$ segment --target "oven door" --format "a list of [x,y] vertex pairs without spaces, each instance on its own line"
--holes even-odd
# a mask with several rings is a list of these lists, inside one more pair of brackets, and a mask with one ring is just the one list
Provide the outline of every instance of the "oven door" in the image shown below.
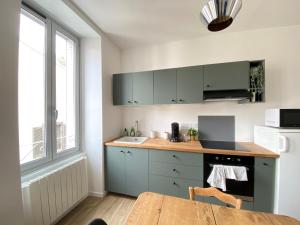
[[[243,165],[247,168],[247,175],[248,181],[239,181],[228,179],[226,179],[226,193],[234,195],[253,197],[254,195],[254,169],[252,165],[251,166],[247,165]],[[203,186],[206,187],[210,187],[210,183],[207,183],[207,180],[212,170],[214,164],[206,163],[204,165],[204,175]],[[237,165],[233,165],[231,166],[235,166]]]

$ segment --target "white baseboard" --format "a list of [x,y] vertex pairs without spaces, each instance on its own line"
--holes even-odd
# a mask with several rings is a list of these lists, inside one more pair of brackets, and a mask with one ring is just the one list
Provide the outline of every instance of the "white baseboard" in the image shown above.
[[88,195],[89,196],[97,197],[102,198],[106,196],[107,194],[107,192],[89,192]]

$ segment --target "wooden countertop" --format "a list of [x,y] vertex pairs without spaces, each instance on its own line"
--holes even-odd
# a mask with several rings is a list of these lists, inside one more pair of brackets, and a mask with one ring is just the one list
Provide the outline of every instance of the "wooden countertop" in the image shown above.
[[142,144],[116,143],[112,141],[104,143],[107,146],[126,147],[137,148],[152,149],[165,150],[169,150],[187,152],[205,153],[216,154],[236,155],[245,156],[265,157],[276,158],[280,155],[273,152],[255,144],[251,142],[238,142],[239,145],[248,151],[230,150],[210,149],[202,147],[199,141],[183,142],[174,143],[167,140],[159,139],[149,139]]
[[201,225],[300,225],[300,221],[290,217],[265,213],[261,213],[224,207],[207,203],[188,200],[154,193],[147,192],[140,195],[135,203],[133,208],[127,219],[125,225]]

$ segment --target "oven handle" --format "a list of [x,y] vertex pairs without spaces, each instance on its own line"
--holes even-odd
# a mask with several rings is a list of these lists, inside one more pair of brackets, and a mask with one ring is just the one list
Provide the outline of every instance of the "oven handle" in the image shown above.
[[[220,164],[209,164],[209,167],[212,168],[213,168],[214,165],[222,165]],[[245,167],[247,171],[251,170],[247,167]]]

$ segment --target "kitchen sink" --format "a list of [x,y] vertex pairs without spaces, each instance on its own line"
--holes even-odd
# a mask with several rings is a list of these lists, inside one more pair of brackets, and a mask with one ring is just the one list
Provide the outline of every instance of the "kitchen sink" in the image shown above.
[[125,136],[127,137],[123,137],[113,141],[115,143],[133,144],[141,144],[145,142],[148,138],[149,137],[133,137]]

